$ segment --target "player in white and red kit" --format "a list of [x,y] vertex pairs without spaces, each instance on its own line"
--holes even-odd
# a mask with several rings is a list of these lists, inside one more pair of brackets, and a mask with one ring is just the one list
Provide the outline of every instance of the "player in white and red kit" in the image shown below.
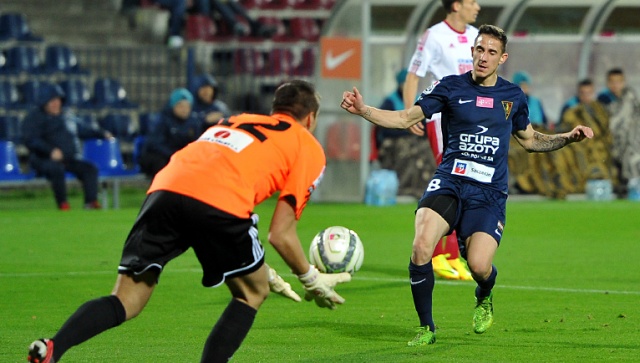
[[[409,64],[407,77],[403,90],[403,99],[406,109],[410,108],[414,104],[417,95],[419,78],[424,78],[429,74],[435,81],[449,75],[462,74],[473,69],[471,48],[478,33],[478,29],[468,24],[474,23],[481,7],[476,0],[442,0],[442,4],[447,12],[446,18],[426,30],[420,39]],[[460,259],[456,232],[450,235],[438,243],[433,255],[434,272],[440,277],[451,279],[473,280],[464,263]],[[441,116],[438,112],[426,121],[426,132],[436,163],[440,164],[442,160],[443,146]],[[415,135],[425,135],[424,125],[418,124],[410,129]]]

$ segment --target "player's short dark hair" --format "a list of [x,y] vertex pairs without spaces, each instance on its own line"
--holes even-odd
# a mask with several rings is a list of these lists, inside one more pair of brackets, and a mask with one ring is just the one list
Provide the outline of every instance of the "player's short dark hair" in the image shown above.
[[609,70],[608,70],[607,74],[607,78],[611,76],[616,75],[624,76],[624,72],[623,72],[622,68],[615,67],[617,68],[613,68]]
[[578,88],[580,88],[584,86],[593,86],[593,82],[590,78],[586,78],[581,80],[578,82]]
[[478,37],[484,34],[491,36],[499,40],[502,44],[502,53],[505,53],[507,48],[508,39],[505,31],[499,27],[494,25],[484,24],[479,27],[478,32]]
[[274,98],[272,104],[272,113],[283,113],[288,114],[297,120],[301,120],[310,113],[317,115],[320,97],[312,83],[302,80],[292,80],[281,85],[276,89]]
[[463,0],[441,0],[443,6],[445,11],[448,13],[452,12],[453,10],[452,5],[453,7],[453,3],[457,2],[461,2],[461,4]]

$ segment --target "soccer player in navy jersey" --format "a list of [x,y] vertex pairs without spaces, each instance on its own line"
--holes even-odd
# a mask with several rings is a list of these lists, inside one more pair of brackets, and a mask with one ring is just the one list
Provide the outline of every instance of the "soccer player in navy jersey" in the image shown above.
[[442,126],[445,139],[443,159],[419,203],[415,214],[415,233],[409,267],[412,296],[420,321],[416,336],[408,342],[408,346],[419,346],[436,343],[435,326],[432,315],[432,295],[435,281],[431,259],[436,242],[454,230],[458,233],[461,251],[477,284],[473,325],[475,333],[483,334],[493,323],[492,289],[496,283],[497,270],[492,262],[505,228],[508,172],[507,158],[510,136],[514,136],[521,146],[529,152],[546,152],[559,149],[571,143],[593,137],[593,131],[587,126],[578,126],[566,133],[549,135],[534,131],[529,121],[526,97],[519,87],[498,76],[497,69],[509,58],[506,52],[507,36],[503,30],[493,25],[482,25],[472,47],[473,69],[465,74],[448,76],[435,83],[425,91],[411,108],[398,111],[381,110],[365,104],[362,96],[356,87],[343,93],[342,108],[377,125],[390,128],[407,128],[438,112],[442,112]]

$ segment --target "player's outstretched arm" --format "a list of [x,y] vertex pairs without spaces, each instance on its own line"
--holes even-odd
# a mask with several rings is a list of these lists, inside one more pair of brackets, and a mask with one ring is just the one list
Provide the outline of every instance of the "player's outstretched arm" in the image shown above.
[[[418,92],[419,76],[412,72],[408,72],[403,88],[402,95],[403,93],[403,101],[405,109],[409,109],[414,105],[417,93]],[[425,136],[425,129],[423,124],[424,123],[420,122],[410,127],[409,126],[409,131],[416,135],[421,136]]]
[[550,134],[544,134],[534,130],[530,124],[526,130],[522,130],[515,133],[515,137],[522,147],[529,152],[547,152],[557,150],[573,142],[579,142],[583,140],[594,136],[593,130],[586,126],[579,125],[569,132],[558,134],[548,135]]
[[358,115],[377,125],[388,128],[392,128],[405,129],[421,121],[425,117],[420,106],[412,106],[410,109],[397,111],[383,110],[369,106],[365,104],[362,96],[355,86],[352,91],[347,91],[343,92],[343,96],[341,104],[341,108],[353,114]]

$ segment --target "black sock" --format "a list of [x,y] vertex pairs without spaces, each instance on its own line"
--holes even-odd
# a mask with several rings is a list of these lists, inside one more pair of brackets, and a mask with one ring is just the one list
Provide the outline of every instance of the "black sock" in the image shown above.
[[475,291],[475,295],[478,301],[480,301],[491,294],[492,289],[496,282],[497,272],[498,274],[497,268],[492,264],[492,271],[490,275],[486,280],[482,281],[477,281],[478,286]]
[[431,331],[435,333],[435,326],[432,315],[432,296],[435,282],[432,263],[430,260],[427,264],[419,266],[410,261],[409,268],[410,282],[414,305],[419,317],[421,326],[428,326]]
[[233,298],[215,325],[206,341],[202,356],[201,363],[210,363],[227,362],[239,347],[251,328],[257,312],[254,308]]
[[97,335],[102,332],[119,325],[125,321],[126,317],[126,313],[124,307],[120,301],[116,296],[110,295],[86,302],[75,311],[68,319],[52,339],[54,342],[54,351],[53,355],[54,361],[58,361],[63,354],[70,348],[83,342]]

